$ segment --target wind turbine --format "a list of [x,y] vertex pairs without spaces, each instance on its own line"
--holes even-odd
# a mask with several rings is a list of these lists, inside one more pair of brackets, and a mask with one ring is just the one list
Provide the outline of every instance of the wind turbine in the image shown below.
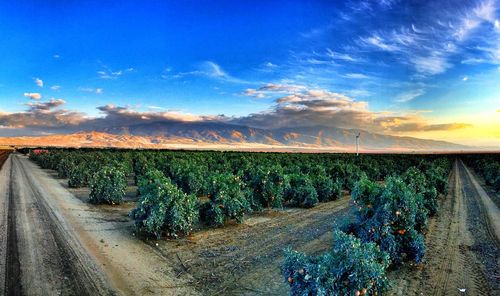
[[358,157],[359,153],[359,144],[360,132],[358,132],[358,134],[356,136],[356,154]]

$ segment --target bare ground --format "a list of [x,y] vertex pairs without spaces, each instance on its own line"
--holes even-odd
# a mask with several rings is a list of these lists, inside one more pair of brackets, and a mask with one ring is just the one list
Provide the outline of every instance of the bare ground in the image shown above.
[[[393,291],[394,295],[500,295],[499,266],[500,251],[497,239],[494,234],[494,229],[478,192],[481,188],[474,185],[475,180],[461,161],[457,161],[450,177],[450,190],[448,196],[442,201],[440,211],[437,216],[431,219],[426,240],[427,251],[424,259],[424,263],[417,266],[406,266],[397,272],[392,272],[391,276],[396,284]],[[498,211],[495,205],[489,204],[491,211]],[[461,293],[459,289],[466,289]]]

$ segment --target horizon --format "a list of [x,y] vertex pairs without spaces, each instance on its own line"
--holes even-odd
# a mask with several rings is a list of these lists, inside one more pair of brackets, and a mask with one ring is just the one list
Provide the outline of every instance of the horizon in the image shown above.
[[379,134],[445,141],[469,146],[499,148],[500,141],[500,1],[400,1],[396,0],[372,1],[349,0],[333,3],[329,1],[300,2],[272,1],[253,3],[190,1],[180,3],[149,1],[98,2],[43,3],[36,1],[0,3],[0,35],[3,39],[0,60],[5,70],[0,75],[0,137],[12,137],[68,134],[80,131],[101,131],[106,128],[126,128],[138,124],[189,122],[218,122],[268,130],[283,128],[297,129],[314,126],[358,130]]

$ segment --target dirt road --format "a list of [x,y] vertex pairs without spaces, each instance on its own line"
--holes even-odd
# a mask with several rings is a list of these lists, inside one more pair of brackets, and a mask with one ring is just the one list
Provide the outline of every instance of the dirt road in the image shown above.
[[448,196],[443,200],[438,216],[430,220],[429,231],[426,237],[426,243],[427,249],[423,264],[416,266],[408,266],[399,272],[390,274],[395,280],[396,286],[392,294],[399,295],[500,295],[500,246],[496,235],[500,227],[497,223],[498,209],[491,201],[469,170],[461,161],[457,161],[450,177],[450,190]]
[[54,205],[50,202],[51,192],[33,177],[16,155],[11,155],[3,167],[0,177],[1,198],[0,209],[2,220],[0,229],[2,238],[0,252],[1,263],[0,278],[5,284],[0,289],[2,295],[95,295],[96,293],[104,295],[113,295],[112,288],[108,286],[104,275],[84,249],[70,226],[54,209]]

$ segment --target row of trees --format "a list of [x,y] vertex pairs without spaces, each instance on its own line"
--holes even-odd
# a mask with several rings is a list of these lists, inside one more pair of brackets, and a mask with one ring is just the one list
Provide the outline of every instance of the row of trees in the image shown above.
[[438,194],[447,194],[447,179],[450,168],[450,161],[444,158],[420,166],[423,171],[413,166],[400,176],[388,176],[383,183],[363,177],[355,183],[352,193],[352,199],[358,208],[357,221],[347,233],[335,229],[333,236],[334,242],[330,252],[317,256],[309,256],[289,249],[285,250],[285,259],[282,266],[282,273],[291,290],[290,295],[379,295],[390,287],[386,275],[386,269],[390,266],[397,266],[405,261],[421,262],[425,252],[424,235],[427,229],[427,218],[438,213]]
[[[37,153],[31,152],[30,157],[44,168],[57,170],[60,177],[67,178],[69,187],[78,187],[89,186],[91,190],[89,201],[93,203],[120,204],[127,188],[127,180],[133,179],[138,188],[140,198],[137,209],[130,214],[135,219],[138,230],[158,237],[162,235],[174,236],[189,233],[197,221],[212,225],[222,225],[228,220],[233,219],[240,223],[246,214],[272,207],[280,208],[284,206],[313,207],[318,203],[333,200],[341,196],[343,190],[351,191],[360,178],[371,178],[377,180],[391,171],[398,175],[403,167],[399,155],[382,156],[372,155],[356,158],[350,155],[256,153],[216,152],[97,150],[74,150],[52,149]],[[424,166],[436,157],[428,156],[425,161],[416,156],[408,158],[405,162]],[[153,192],[147,184],[164,184],[170,189]],[[189,202],[172,204],[167,200],[189,200]]]

